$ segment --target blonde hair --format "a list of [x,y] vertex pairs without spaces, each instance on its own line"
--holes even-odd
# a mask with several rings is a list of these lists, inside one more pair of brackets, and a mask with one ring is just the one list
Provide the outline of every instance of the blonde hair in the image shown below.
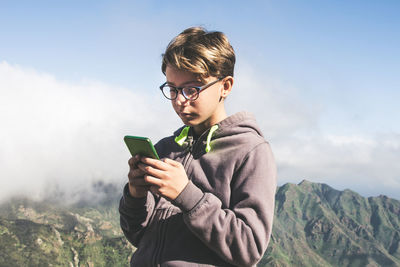
[[235,58],[235,53],[226,36],[224,33],[216,31],[208,31],[201,27],[192,27],[185,30],[178,35],[169,43],[163,56],[162,65],[162,71],[165,75],[167,65],[180,70],[184,70],[192,73],[196,75],[202,80],[208,77],[213,76],[218,78],[222,78],[228,76],[233,76],[234,72]]

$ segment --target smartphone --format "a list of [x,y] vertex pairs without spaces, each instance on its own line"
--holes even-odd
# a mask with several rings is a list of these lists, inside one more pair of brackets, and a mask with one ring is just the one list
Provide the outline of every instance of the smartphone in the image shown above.
[[125,135],[124,140],[132,156],[134,156],[138,154],[142,156],[151,157],[149,158],[159,159],[159,157],[150,139],[146,137],[132,136],[126,136]]

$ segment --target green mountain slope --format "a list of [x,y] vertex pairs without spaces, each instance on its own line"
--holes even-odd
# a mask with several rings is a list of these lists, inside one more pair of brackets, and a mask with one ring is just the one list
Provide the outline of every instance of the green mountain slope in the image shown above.
[[400,202],[384,196],[365,198],[350,190],[338,191],[324,184],[318,184],[304,181],[298,185],[287,184],[279,188],[276,195],[276,213],[271,244],[259,266],[400,266],[400,251],[399,247],[400,225]]
[[94,266],[128,266],[130,256],[135,248],[124,238],[119,226],[118,201],[119,197],[118,190],[113,188],[107,198],[96,204],[85,202],[67,206],[49,201],[36,202],[25,199],[13,199],[0,206],[0,267],[5,266]]
[[[384,196],[365,198],[350,190],[338,191],[326,185],[303,181],[299,185],[286,184],[278,188],[276,196],[276,213],[270,246],[258,266],[400,266],[400,202]],[[119,227],[118,202],[120,195],[119,189],[108,185],[100,185],[107,191],[106,198],[96,203],[83,202],[67,206],[46,201],[38,203],[24,199],[14,199],[0,206],[0,266],[128,266],[129,258],[134,249],[123,236]]]

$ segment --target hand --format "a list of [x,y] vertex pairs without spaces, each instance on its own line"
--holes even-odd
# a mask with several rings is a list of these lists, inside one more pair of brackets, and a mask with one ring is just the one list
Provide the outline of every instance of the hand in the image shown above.
[[138,163],[138,168],[145,173],[144,178],[145,182],[151,184],[150,189],[154,194],[158,194],[170,200],[174,200],[183,190],[189,181],[186,173],[182,164],[176,161],[170,159],[156,160],[151,158],[143,157],[140,163]]
[[129,190],[130,194],[132,197],[141,198],[146,196],[149,189],[151,185],[146,182],[144,178],[145,172],[138,168],[138,164],[140,161],[140,156],[136,155],[136,156],[131,158],[128,162],[129,166],[130,166],[130,170],[128,174],[129,182]]

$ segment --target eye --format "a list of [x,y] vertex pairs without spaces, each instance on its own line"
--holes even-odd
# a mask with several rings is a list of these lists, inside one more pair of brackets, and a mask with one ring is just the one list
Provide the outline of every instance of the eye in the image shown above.
[[183,87],[183,92],[186,96],[191,97],[189,96],[193,96],[197,94],[197,89],[194,87],[185,87],[184,89]]
[[173,97],[175,97],[176,93],[177,95],[177,90],[175,88],[171,87],[169,87],[169,94]]
[[166,98],[167,97],[169,99],[174,99],[176,97],[176,93],[177,93],[175,88],[168,85],[166,85],[162,87],[162,91]]

